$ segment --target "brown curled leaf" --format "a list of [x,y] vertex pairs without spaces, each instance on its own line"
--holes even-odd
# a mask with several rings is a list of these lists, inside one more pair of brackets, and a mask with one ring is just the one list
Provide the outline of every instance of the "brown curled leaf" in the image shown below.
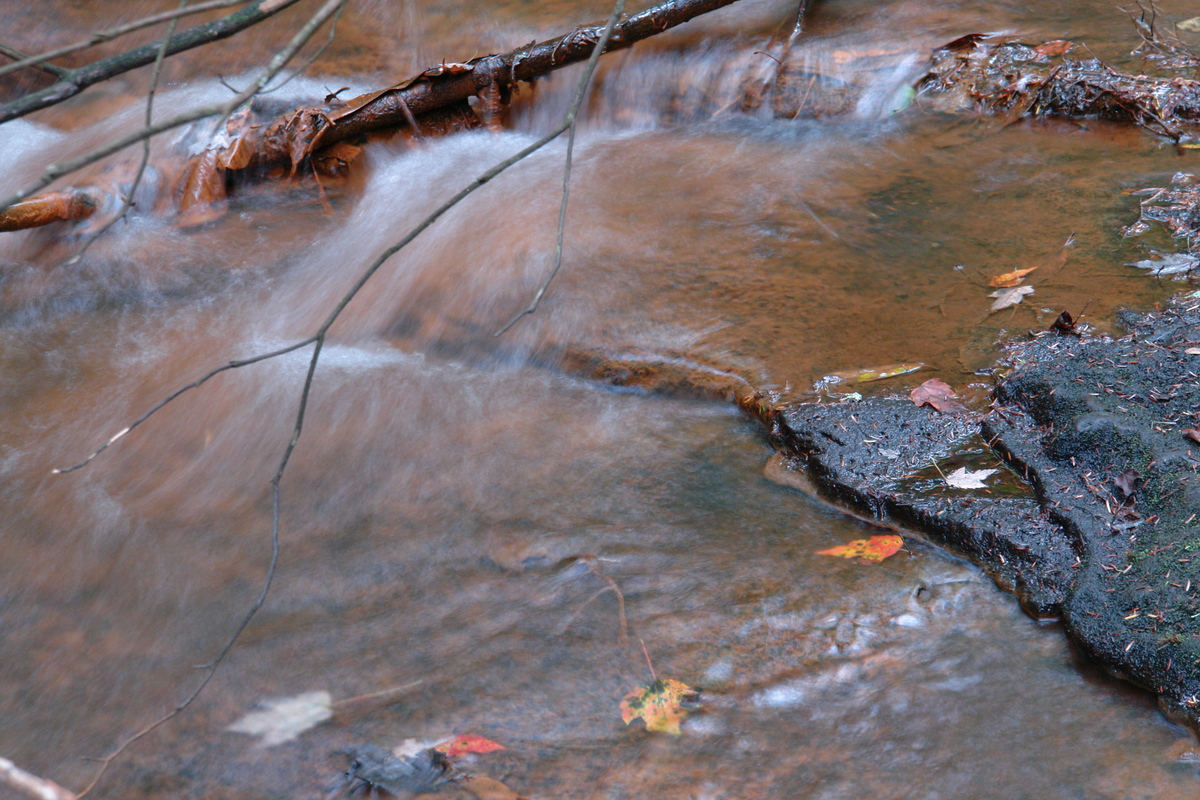
[[968,410],[959,400],[953,390],[949,385],[937,378],[931,378],[910,392],[910,397],[916,406],[927,405],[942,413],[960,413]]

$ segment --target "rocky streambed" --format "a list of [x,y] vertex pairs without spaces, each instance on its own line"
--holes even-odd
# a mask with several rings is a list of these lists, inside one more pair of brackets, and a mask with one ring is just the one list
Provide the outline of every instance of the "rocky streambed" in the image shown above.
[[[1156,693],[1166,714],[1195,728],[1200,720],[1200,466],[1197,426],[1200,364],[1200,298],[1187,294],[1144,316],[1125,315],[1129,335],[1118,338],[1049,331],[1008,347],[993,406],[985,412],[942,413],[902,396],[853,401],[797,403],[783,407],[775,417],[774,438],[789,468],[801,471],[818,496],[880,522],[914,531],[980,565],[1033,616],[1061,618],[1069,636],[1108,671]],[[946,478],[961,469],[978,478],[978,488],[959,488]]]

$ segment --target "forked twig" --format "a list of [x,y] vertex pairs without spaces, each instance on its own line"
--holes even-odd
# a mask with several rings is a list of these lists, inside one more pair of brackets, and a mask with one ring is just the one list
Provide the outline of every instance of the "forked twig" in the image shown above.
[[[161,45],[156,42],[70,70],[55,83],[45,89],[21,96],[9,102],[0,104],[0,123],[58,103],[83,91],[87,87],[153,62]],[[296,4],[300,0],[256,0],[248,6],[220,19],[192,27],[166,40],[168,56],[230,36],[256,24],[289,6]]]
[[162,132],[208,117],[217,116],[219,128],[233,111],[256,95],[285,66],[316,32],[347,0],[328,0],[271,60],[262,74],[252,85],[226,103],[192,110],[126,135],[90,152],[59,164],[52,164],[45,169],[41,177],[15,194],[0,201],[0,211],[34,194],[58,179]]
[[564,627],[564,631],[570,627],[581,612],[594,601],[606,593],[611,592],[616,596],[618,604],[619,625],[618,638],[618,646],[624,652],[629,646],[628,627],[624,595],[615,581],[609,576],[599,571],[589,559],[588,571],[607,582],[608,586],[596,592],[580,605],[571,615]]
[[[78,262],[94,242],[114,226],[117,222],[125,217],[134,204],[134,197],[140,185],[150,158],[150,139],[143,139],[143,151],[138,168],[129,189],[122,197],[122,205],[120,211],[89,236],[76,252],[63,265],[70,266]],[[152,126],[154,99],[158,86],[162,67],[165,57],[167,43],[173,35],[178,21],[178,16],[171,18],[166,35],[162,41],[153,69],[146,102],[145,127]],[[181,0],[177,11],[181,11],[187,7],[189,0]]]
[[[206,687],[244,630],[265,602],[274,578],[278,561],[281,508],[280,483],[291,457],[301,437],[315,373],[328,332],[350,302],[390,257],[406,246],[447,212],[480,187],[556,139],[571,127],[585,89],[595,71],[596,63],[620,17],[625,0],[618,0],[580,80],[576,103],[558,126],[535,142],[481,174],[414,227],[402,239],[379,255],[344,295],[314,334],[299,342],[270,352],[230,362],[212,370],[193,382],[176,390],[107,441],[79,464],[53,471],[63,473],[84,467],[102,452],[182,394],[200,386],[219,373],[278,357],[314,344],[300,396],[292,434],[271,482],[272,494],[271,557],[260,593],[216,657],[205,666],[206,674],[197,687],[171,711],[125,740],[108,755],[101,759],[101,770],[79,797],[87,794],[98,782],[111,762],[131,744],[149,734],[185,710]],[[310,24],[324,13],[324,19],[346,0],[329,0],[304,29],[316,29]],[[253,88],[256,92],[265,82],[260,79]],[[290,42],[288,50],[293,54],[298,47],[292,48]]]
[[[60,77],[68,74],[70,70],[45,63],[52,59],[100,44],[138,30],[168,21],[176,21],[181,17],[216,9],[245,4],[250,0],[208,0],[210,1],[149,16],[124,25],[91,34],[87,39],[65,46],[31,56],[20,53],[12,48],[0,45],[0,53],[18,60],[0,68],[0,76],[27,67],[35,67]],[[167,35],[164,41],[172,38],[173,32]]]

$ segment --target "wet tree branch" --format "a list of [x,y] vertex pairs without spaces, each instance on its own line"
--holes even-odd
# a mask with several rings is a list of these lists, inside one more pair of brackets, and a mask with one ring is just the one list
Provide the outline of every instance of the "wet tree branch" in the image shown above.
[[[563,186],[556,232],[555,260],[552,268],[542,284],[534,295],[528,307],[518,313],[505,325],[493,335],[498,337],[508,330],[522,318],[536,311],[542,298],[562,266],[563,248],[573,155],[576,130],[576,115],[582,103],[587,84],[582,82],[576,87],[576,92],[564,121],[569,130],[563,176]],[[589,75],[593,72],[599,57],[605,49],[612,30],[611,23],[598,43],[593,49],[586,70]],[[613,13],[614,18],[618,18],[623,12],[625,0],[618,0]]]
[[[94,33],[85,40],[38,54],[34,56],[27,55],[4,45],[0,45],[0,53],[17,60],[13,63],[0,67],[0,76],[23,68],[32,67],[60,76],[66,74],[69,70],[46,63],[50,60],[109,41],[129,33],[186,16],[236,5],[243,5],[250,0],[209,0],[209,1],[153,15],[104,31]],[[173,34],[173,30],[165,38],[169,40]]]
[[[426,73],[406,83],[322,109],[329,121],[321,128],[316,146],[325,146],[374,130],[404,126],[409,114],[417,116],[461,102],[499,87],[510,88],[518,82],[527,82],[561,68],[590,58],[605,29],[603,25],[581,26],[562,36],[498,55],[487,56],[467,62],[468,70],[456,72],[447,69],[437,74]],[[733,3],[738,0],[669,0],[619,22],[606,43],[603,53],[620,50],[702,15]],[[274,143],[267,141],[261,155],[264,161],[285,161],[287,155]]]
[[[258,79],[247,88],[225,104],[205,107],[189,111],[121,137],[88,153],[62,163],[49,165],[39,179],[0,202],[0,212],[4,212],[59,179],[162,132],[212,116],[223,120],[237,108],[260,92],[314,35],[318,29],[349,0],[328,0],[292,38],[286,46],[273,57]],[[280,2],[294,2],[297,0],[276,0]]]
[[[128,190],[122,197],[122,205],[120,211],[90,235],[74,254],[64,263],[68,266],[77,263],[91,246],[120,220],[124,218],[134,203],[134,197],[140,185],[149,162],[151,150],[149,138],[143,140],[143,152],[133,180]],[[167,31],[154,64],[146,100],[145,123],[147,127],[153,125],[153,107],[166,52],[166,44],[172,36],[178,21],[178,16],[170,20]],[[180,0],[178,11],[183,11],[187,9],[188,0]]]
[[[231,36],[266,19],[301,0],[257,0],[247,7],[214,21],[195,26],[163,40],[103,59],[75,69],[66,70],[53,85],[0,105],[0,123],[58,103],[77,94],[90,86],[139,67],[153,63],[162,49],[166,57]],[[7,65],[4,70],[14,70],[17,65]]]
[[[22,52],[6,45],[0,43],[0,55],[15,59],[22,66],[29,66],[56,77],[63,77],[69,71],[55,65],[44,63],[41,56],[29,56]],[[0,76],[17,67],[11,64],[0,69]]]

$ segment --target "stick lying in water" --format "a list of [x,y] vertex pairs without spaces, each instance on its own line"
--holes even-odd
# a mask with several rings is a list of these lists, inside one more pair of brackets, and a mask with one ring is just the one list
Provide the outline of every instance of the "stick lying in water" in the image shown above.
[[[404,82],[345,101],[330,97],[322,104],[298,107],[260,124],[233,123],[217,137],[219,141],[188,161],[179,184],[185,192],[178,211],[198,223],[218,218],[228,178],[313,170],[315,157],[344,141],[376,130],[405,129],[426,132],[449,114],[466,110],[468,98],[478,97],[485,121],[496,119],[519,82],[527,82],[588,58],[606,28],[601,24],[581,26],[556,38],[460,63],[441,63]],[[670,0],[619,21],[604,49],[604,53],[622,49],[738,0]],[[53,168],[53,173],[9,200],[21,200],[49,185],[54,180],[171,127],[160,124],[125,138],[94,157],[89,155]],[[194,121],[197,115],[186,115],[178,124]],[[204,116],[228,112],[209,109]]]
[[7,759],[0,757],[0,782],[40,800],[76,800],[76,795],[53,781],[39,777],[20,768]]

